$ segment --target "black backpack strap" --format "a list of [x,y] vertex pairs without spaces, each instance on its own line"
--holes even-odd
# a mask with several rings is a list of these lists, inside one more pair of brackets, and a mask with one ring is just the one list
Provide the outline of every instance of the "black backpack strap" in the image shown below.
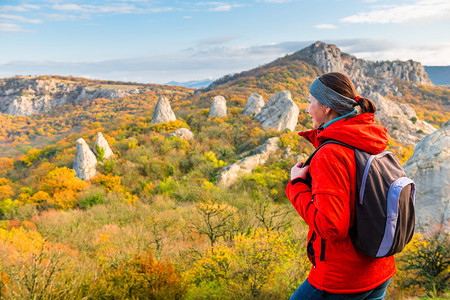
[[306,161],[305,160],[304,166],[310,165],[310,163],[313,157],[319,150],[320,149],[327,144],[338,144],[344,146],[353,150],[356,148],[338,140],[331,139],[327,139],[329,140],[326,140],[310,155]]
[[[327,139],[329,140],[326,140],[310,155],[303,165],[303,166],[307,166],[310,165],[311,161],[314,156],[321,148],[327,144],[333,143],[334,144],[338,144],[349,148],[354,150],[356,148],[340,141],[331,139]],[[308,172],[304,181],[306,181],[305,184],[307,184],[311,189],[312,183],[312,179],[309,172]]]

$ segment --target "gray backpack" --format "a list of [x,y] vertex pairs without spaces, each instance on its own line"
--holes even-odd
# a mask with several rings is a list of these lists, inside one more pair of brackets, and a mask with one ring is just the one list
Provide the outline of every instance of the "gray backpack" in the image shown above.
[[355,222],[348,232],[355,247],[367,255],[373,257],[386,257],[402,251],[405,246],[409,243],[414,233],[415,221],[415,183],[407,177],[400,163],[394,154],[386,150],[376,155],[371,154],[336,140],[327,140],[317,148],[304,164],[308,165],[315,154],[320,148],[329,143],[338,144],[354,150],[356,165],[357,194],[355,208]]

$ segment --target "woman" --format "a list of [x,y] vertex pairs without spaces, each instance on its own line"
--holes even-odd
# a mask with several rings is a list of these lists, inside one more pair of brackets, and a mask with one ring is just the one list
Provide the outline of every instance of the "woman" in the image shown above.
[[[372,258],[355,249],[349,236],[349,230],[353,223],[356,192],[356,167],[353,149],[337,144],[327,144],[320,149],[311,161],[310,165],[302,168],[303,162],[296,164],[291,170],[291,180],[286,189],[287,197],[309,227],[307,251],[312,267],[307,280],[301,285],[290,299],[312,299],[384,299],[386,289],[395,271],[394,257]],[[372,101],[357,95],[353,83],[346,75],[334,72],[325,74],[315,80],[310,87],[309,105],[306,111],[311,117],[315,129],[298,133],[317,147],[327,139],[338,140],[372,154],[377,154],[386,148],[388,141],[386,128],[375,123],[374,116],[376,108]],[[309,172],[312,180],[310,184],[306,179]]]

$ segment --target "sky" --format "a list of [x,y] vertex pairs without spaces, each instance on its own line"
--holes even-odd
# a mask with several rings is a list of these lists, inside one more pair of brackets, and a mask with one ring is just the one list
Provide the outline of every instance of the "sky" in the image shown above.
[[166,83],[170,81],[184,82],[193,80],[216,79],[226,75],[251,69],[270,62],[279,57],[296,52],[317,41],[334,44],[344,51],[364,60],[416,60],[427,66],[450,66],[450,0],[295,0],[195,1],[172,0],[168,1],[146,0],[0,0],[0,77],[11,77],[17,75],[69,75],[94,79],[129,81],[144,83]]

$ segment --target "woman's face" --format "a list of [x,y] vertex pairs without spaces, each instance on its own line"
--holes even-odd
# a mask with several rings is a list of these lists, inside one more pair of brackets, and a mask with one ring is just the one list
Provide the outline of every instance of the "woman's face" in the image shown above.
[[318,128],[322,123],[326,124],[329,120],[329,113],[327,113],[327,106],[326,106],[318,101],[315,97],[310,94],[309,95],[308,100],[309,104],[306,110],[306,111],[310,116],[312,120],[314,128]]

